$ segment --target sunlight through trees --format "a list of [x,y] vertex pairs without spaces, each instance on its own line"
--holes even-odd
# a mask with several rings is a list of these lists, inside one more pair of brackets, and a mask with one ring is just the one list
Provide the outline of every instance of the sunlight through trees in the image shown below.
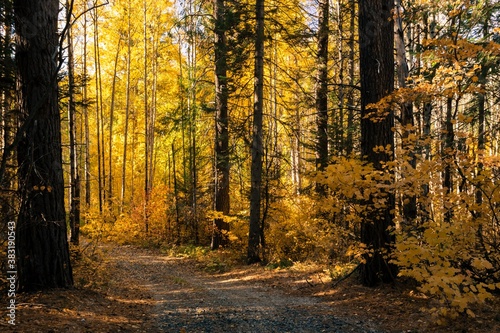
[[470,305],[493,297],[500,284],[500,110],[499,106],[500,4],[497,0],[465,1],[402,0],[350,1],[257,0],[236,2],[224,0],[142,1],[138,0],[43,2],[14,0],[1,4],[1,123],[0,194],[2,226],[17,220],[17,258],[21,290],[72,285],[67,238],[77,247],[81,233],[85,237],[170,248],[188,244],[238,252],[249,264],[312,261],[328,266],[333,264],[358,266],[361,283],[372,286],[404,276],[416,280],[421,290],[442,302],[432,313],[454,317],[461,313],[472,315]]

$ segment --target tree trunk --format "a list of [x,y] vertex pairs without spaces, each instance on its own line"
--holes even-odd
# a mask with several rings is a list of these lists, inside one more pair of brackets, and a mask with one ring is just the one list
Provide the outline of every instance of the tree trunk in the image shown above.
[[16,20],[17,46],[16,53],[17,75],[17,101],[20,112],[24,134],[18,145],[19,189],[21,204],[17,225],[16,246],[18,261],[18,290],[23,291],[31,291],[57,287],[70,287],[73,281],[67,238],[64,201],[64,185],[62,161],[60,117],[58,107],[57,59],[58,49],[58,38],[57,23],[59,2],[54,0],[15,0],[14,7]]
[[85,1],[84,8],[84,22],[83,31],[84,29],[83,38],[83,74],[84,78],[83,87],[83,112],[84,120],[85,142],[85,160],[84,164],[85,188],[85,202],[87,210],[90,206],[91,202],[90,169],[90,134],[88,112],[88,104],[87,97],[88,99],[87,88],[87,4]]
[[176,244],[179,245],[181,240],[180,220],[179,203],[178,187],[177,182],[177,177],[176,172],[177,174],[176,165],[175,146],[172,142],[172,154],[173,172],[174,194],[175,205],[176,221]]
[[144,191],[145,195],[144,206],[144,213],[145,233],[149,234],[149,203],[151,190],[150,169],[151,165],[150,156],[152,156],[152,149],[150,139],[152,133],[150,133],[150,126],[151,118],[148,100],[148,52],[147,19],[147,1],[143,1],[143,27],[144,51],[143,55],[144,75],[144,93],[145,135],[145,154],[144,158],[145,162],[144,171],[145,178],[144,179]]
[[[395,3],[396,7],[395,28],[396,61],[397,67],[397,78],[399,88],[406,88],[406,81],[409,75],[409,69],[406,57],[403,25],[401,0],[396,0]],[[409,135],[414,132],[413,104],[410,102],[403,102],[401,106],[402,145],[404,153],[408,158],[408,162],[414,170],[416,167],[416,156],[413,150],[414,142],[408,142]],[[417,216],[417,200],[416,195],[403,194],[403,215],[404,219],[403,223],[403,227],[407,227],[410,226]],[[403,174],[402,177],[413,176],[410,174]]]
[[254,101],[253,124],[251,154],[251,179],[250,202],[250,212],[249,233],[247,259],[248,263],[260,262],[259,248],[260,240],[260,217],[261,195],[262,171],[263,137],[263,131],[262,127],[263,119],[263,81],[264,59],[264,0],[256,0],[256,26],[255,49],[254,88]]
[[339,83],[337,95],[337,101],[338,111],[334,113],[336,118],[333,123],[335,143],[333,149],[329,149],[331,153],[341,154],[344,149],[344,129],[345,91],[344,80],[345,64],[343,42],[344,31],[343,8],[342,0],[340,0],[336,5],[337,22],[338,46],[337,54],[338,56],[337,61],[339,65],[338,72],[338,83]]
[[[74,68],[73,40],[72,37],[72,28],[70,25],[67,32],[68,50],[68,90],[69,98],[68,102],[69,124],[70,150],[70,208],[69,221],[71,232],[71,243],[78,245],[79,243],[80,216],[80,176],[78,167],[78,163],[76,135],[76,114]],[[67,24],[70,24],[71,20],[72,10],[70,3],[67,1]]]
[[112,210],[113,192],[113,145],[113,135],[114,115],[115,111],[116,91],[117,72],[119,56],[120,55],[122,39],[122,33],[120,35],[117,46],[114,62],[113,79],[112,78],[111,89],[110,116],[109,117],[109,135],[108,150],[109,156],[108,167],[109,171],[108,190],[108,201],[109,209]]
[[[215,0],[215,6],[214,10],[215,18],[215,87],[216,91],[215,148],[215,210],[227,216],[230,210],[229,183],[230,172],[229,163],[229,142],[228,119],[228,93],[227,70],[227,47],[225,34],[227,30],[225,0]],[[214,250],[228,244],[227,232],[229,229],[229,224],[219,217],[214,220],[211,248]]]
[[130,105],[131,83],[131,42],[132,44],[131,35],[131,0],[128,1],[127,20],[127,45],[126,84],[125,119],[124,140],[123,147],[122,170],[121,180],[120,203],[120,213],[122,213],[124,208],[125,203],[126,181],[127,148],[128,148],[129,123],[130,113]]
[[[446,117],[444,126],[443,137],[443,145],[442,158],[444,163],[443,186],[447,194],[451,194],[453,191],[452,161],[454,157],[454,140],[455,140],[453,124],[453,99],[449,96],[446,101]],[[444,221],[450,223],[453,215],[452,209],[450,208],[443,207],[445,212],[444,217]]]
[[94,15],[93,19],[94,31],[94,63],[96,71],[95,76],[95,119],[96,125],[97,147],[98,175],[98,184],[99,212],[103,213],[103,192],[104,186],[103,182],[104,162],[101,152],[104,148],[101,139],[101,135],[103,135],[101,123],[103,120],[101,116],[102,100],[101,93],[102,95],[100,80],[101,72],[100,68],[99,45],[98,22],[98,9],[94,7]]
[[296,195],[300,195],[301,187],[302,189],[301,176],[301,163],[300,140],[301,134],[300,111],[299,102],[296,96],[296,105],[294,109],[295,112],[294,117],[294,125],[292,130],[293,132],[291,138],[291,170],[292,182],[294,186],[294,191]]
[[[477,133],[478,141],[478,156],[477,175],[480,177],[484,170],[484,159],[486,147],[486,111],[485,107],[486,101],[486,97],[483,92],[479,92],[476,96],[477,109],[478,119],[478,129]],[[487,64],[482,64],[479,80],[480,87],[482,91],[486,91],[487,75],[490,68]],[[483,203],[482,182],[478,182],[475,194],[475,200],[476,204],[480,205]],[[484,37],[488,36],[488,24],[484,22],[483,29],[483,35]]]
[[[329,26],[329,0],[320,0],[319,5],[318,14],[319,20],[318,24],[319,28],[317,36],[317,72],[315,92],[316,96],[315,104],[316,112],[316,124],[317,128],[316,139],[316,171],[323,171],[326,167],[328,163],[328,48]],[[316,184],[316,190],[318,194],[325,196],[326,186],[322,184]]]
[[1,224],[14,220],[16,212],[14,208],[14,194],[10,191],[15,189],[16,161],[14,142],[14,134],[16,126],[17,116],[14,106],[14,100],[15,82],[14,77],[15,65],[12,57],[13,41],[12,42],[13,33],[12,29],[13,19],[12,1],[9,0],[4,3],[2,28],[3,30],[0,36],[3,37],[0,43],[1,50],[0,56],[3,63],[0,79],[2,83],[1,89],[0,138],[1,161],[0,172],[0,212]]
[[350,156],[352,154],[354,147],[354,142],[353,138],[354,130],[354,108],[355,100],[354,91],[352,88],[355,84],[355,79],[354,77],[356,64],[355,59],[355,11],[356,7],[355,1],[351,1],[349,28],[349,84],[351,88],[347,101],[348,108],[347,123],[346,146],[346,156]]
[[[394,41],[394,34],[392,16],[393,0],[359,0],[359,33],[360,55],[361,99],[361,145],[363,158],[374,166],[376,170],[383,171],[383,163],[391,160],[394,149],[394,139],[392,129],[394,125],[394,116],[392,110],[379,110],[387,114],[379,115],[376,122],[370,117],[371,112],[377,114],[377,110],[367,108],[368,104],[375,103],[392,92],[394,88],[394,57],[393,53]],[[394,238],[388,229],[393,225],[395,202],[393,193],[383,193],[387,201],[383,208],[378,209],[372,208],[363,221],[361,227],[361,241],[366,245],[369,252],[364,255],[365,262],[361,264],[360,278],[364,285],[373,286],[380,282],[392,282],[396,276],[396,267],[388,262],[388,255],[394,242]],[[383,151],[373,149],[380,146],[385,147]]]
[[150,158],[149,169],[150,177],[149,175],[150,187],[152,188],[154,183],[154,179],[156,168],[156,163],[157,153],[159,153],[155,150],[155,146],[156,140],[155,131],[157,112],[157,102],[158,80],[158,60],[160,56],[158,50],[160,42],[160,37],[158,32],[156,30],[153,38],[152,55],[152,72],[153,80],[152,78],[150,115],[149,144],[150,150],[151,152],[149,158]]

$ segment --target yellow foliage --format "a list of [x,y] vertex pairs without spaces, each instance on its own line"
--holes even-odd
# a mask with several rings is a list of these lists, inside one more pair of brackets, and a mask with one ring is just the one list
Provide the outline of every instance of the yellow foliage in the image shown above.
[[[498,221],[498,215],[488,203],[476,204],[474,196],[465,192],[449,193],[445,190],[436,190],[429,193],[428,202],[440,202],[441,208],[425,219],[418,228],[409,232],[400,229],[393,262],[400,266],[400,275],[413,278],[420,283],[421,291],[438,299],[443,307],[430,312],[438,316],[454,317],[459,313],[473,314],[469,309],[471,304],[483,302],[492,297],[491,293],[500,286],[492,281],[498,280],[498,276],[491,275],[497,270],[500,257],[497,253],[492,253],[481,247],[497,239],[499,230],[494,226]],[[447,164],[436,160],[426,162],[409,177],[420,187],[422,178],[427,184],[434,182],[427,170],[439,170]],[[482,174],[483,195],[488,201],[497,200],[500,180],[485,169]],[[474,175],[475,162],[469,156],[458,154],[457,159],[457,167],[462,169],[462,174]],[[450,222],[445,219],[446,210],[452,212]],[[476,180],[471,178],[465,180],[475,184]],[[477,238],[480,231],[482,238]],[[485,237],[489,239],[484,244]],[[496,221],[492,226],[491,221]]]
[[[444,316],[452,318],[460,313],[471,314],[470,308],[471,304],[483,302],[492,297],[491,292],[500,288],[498,272],[500,261],[500,254],[493,249],[498,246],[500,215],[493,209],[500,201],[500,176],[492,171],[500,165],[498,160],[482,157],[483,169],[480,175],[475,177],[478,162],[476,156],[454,152],[453,158],[424,160],[418,160],[416,169],[409,164],[403,157],[386,165],[396,177],[391,180],[392,174],[377,171],[357,159],[335,158],[330,166],[322,173],[318,173],[316,180],[328,185],[333,196],[329,204],[335,213],[346,212],[342,217],[350,226],[358,226],[364,215],[387,204],[386,199],[380,194],[392,191],[401,197],[401,203],[408,204],[410,195],[418,195],[421,214],[411,225],[404,224],[401,208],[395,211],[397,241],[392,261],[400,267],[399,275],[413,278],[419,283],[421,291],[439,300],[441,306],[432,311],[437,317]],[[456,170],[455,177],[463,177],[463,183],[473,190],[476,186],[481,185],[484,203],[478,204],[470,191],[450,191],[442,187],[441,175],[449,163],[453,163]],[[346,250],[346,255],[360,262],[365,254],[371,250],[362,244],[354,242]],[[419,196],[424,186],[430,186],[427,197]],[[465,123],[469,122],[469,117],[464,115],[458,120]],[[422,144],[418,138],[412,137],[416,145]],[[397,156],[404,156],[405,151],[397,151]]]

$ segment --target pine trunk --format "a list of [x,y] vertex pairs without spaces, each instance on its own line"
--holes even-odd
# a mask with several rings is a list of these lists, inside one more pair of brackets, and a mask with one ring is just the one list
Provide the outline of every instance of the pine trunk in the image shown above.
[[254,105],[251,156],[251,179],[249,237],[248,242],[247,263],[253,263],[261,261],[259,252],[261,220],[260,219],[262,171],[263,137],[263,131],[262,127],[263,119],[263,81],[264,59],[264,0],[256,0],[256,27],[255,50],[254,87]]
[[[216,132],[215,145],[215,210],[226,216],[229,214],[230,207],[229,188],[229,143],[228,120],[228,93],[227,70],[227,48],[225,32],[226,32],[225,5],[225,0],[216,0],[214,9],[215,15],[215,77],[216,99],[216,113],[215,128]],[[227,244],[228,240],[226,232],[229,230],[229,224],[220,218],[215,218],[214,222],[211,248],[216,249]]]
[[[369,114],[377,113],[377,110],[367,108],[368,104],[375,103],[392,92],[394,88],[394,36],[392,16],[393,0],[359,0],[359,28],[361,95],[361,146],[363,158],[378,170],[383,171],[383,163],[391,160],[394,147],[394,139],[392,129],[394,125],[394,116],[392,110],[382,110],[386,115],[380,116],[375,123]],[[396,267],[388,262],[388,255],[394,242],[394,237],[388,229],[393,225],[395,202],[393,193],[384,193],[387,201],[383,208],[378,209],[372,208],[363,221],[361,227],[361,242],[367,246],[369,252],[364,255],[365,262],[361,265],[360,279],[364,285],[373,286],[380,282],[392,282],[396,276]],[[387,148],[382,151],[373,149],[380,146]]]
[[[317,128],[316,139],[316,171],[323,171],[326,167],[328,163],[328,48],[329,26],[329,0],[320,0],[318,13],[319,21],[318,23],[319,27],[317,39],[318,46],[317,53],[317,72],[315,92],[316,96],[315,104],[316,110],[316,124]],[[316,184],[316,190],[320,195],[324,195],[326,190],[325,186],[321,184]]]
[[73,280],[68,247],[64,200],[64,185],[62,159],[60,116],[58,105],[57,60],[58,48],[58,38],[57,23],[59,2],[54,0],[16,0],[14,4],[17,38],[16,60],[17,68],[17,101],[21,116],[21,124],[24,134],[18,145],[19,189],[21,204],[17,225],[18,287],[20,291],[31,291],[59,287],[68,287],[73,284]]
[[[78,163],[76,135],[76,113],[75,90],[74,65],[73,43],[71,26],[69,28],[67,33],[68,45],[68,89],[69,99],[68,103],[69,123],[70,151],[70,211],[69,218],[71,233],[71,243],[78,245],[79,243],[80,217],[80,176],[78,167]],[[67,3],[68,10],[67,15],[67,21],[69,25],[71,18],[72,10],[69,3]]]

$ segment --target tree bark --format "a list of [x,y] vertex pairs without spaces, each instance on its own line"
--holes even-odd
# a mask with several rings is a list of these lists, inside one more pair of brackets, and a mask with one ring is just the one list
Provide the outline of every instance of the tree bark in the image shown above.
[[131,75],[131,42],[132,44],[131,35],[131,0],[128,1],[127,20],[127,47],[126,80],[125,123],[123,148],[122,169],[121,181],[120,202],[120,213],[122,213],[124,208],[125,203],[126,181],[126,175],[127,153],[128,146],[129,124],[130,115]]
[[13,14],[12,1],[8,0],[3,5],[3,18],[2,26],[3,30],[0,34],[2,38],[0,45],[0,55],[2,62],[2,71],[0,72],[1,88],[0,139],[1,162],[0,167],[0,215],[2,223],[14,220],[16,212],[14,203],[15,199],[12,191],[15,187],[16,165],[16,159],[14,146],[17,117],[17,113],[14,107],[14,102],[15,82],[14,77],[15,65],[12,57],[13,35]]
[[247,261],[249,264],[261,261],[259,252],[260,238],[260,230],[261,224],[260,217],[262,173],[263,135],[262,122],[263,124],[263,81],[264,59],[264,0],[256,0],[256,26],[255,49],[254,88],[254,104],[251,155],[251,180],[250,203],[250,215],[248,244]]
[[23,291],[31,291],[57,287],[70,287],[73,281],[67,238],[64,201],[64,186],[62,160],[60,117],[58,107],[57,61],[58,57],[58,35],[57,26],[59,2],[54,0],[15,0],[14,5],[16,27],[17,101],[21,116],[21,123],[25,131],[17,147],[19,171],[19,189],[21,204],[17,225],[16,246],[18,261],[18,290]]
[[114,113],[115,115],[116,88],[117,74],[118,62],[121,49],[122,38],[122,34],[120,34],[119,39],[117,45],[115,57],[114,62],[113,76],[111,86],[111,100],[110,105],[109,128],[109,135],[108,150],[109,156],[108,167],[109,171],[108,190],[108,203],[110,210],[112,210],[113,190],[113,179],[114,181],[113,172],[113,127],[115,119]]
[[[406,58],[405,45],[403,25],[401,0],[395,0],[396,12],[395,37],[397,72],[397,79],[399,88],[406,88],[409,75],[409,70],[408,63]],[[401,106],[402,147],[410,165],[414,170],[416,167],[416,156],[413,150],[414,142],[408,142],[409,135],[414,132],[414,128],[413,103],[409,102],[403,102]],[[416,195],[403,194],[403,215],[404,219],[403,224],[403,228],[410,226],[417,216],[417,200]],[[407,177],[407,174],[403,174],[403,177]]]
[[[392,92],[394,88],[394,36],[392,16],[393,0],[359,0],[359,7],[360,77],[361,81],[361,145],[363,158],[376,169],[384,172],[383,162],[391,161],[394,149],[394,139],[392,131],[394,124],[393,110],[377,110],[366,108],[371,103],[375,103]],[[388,262],[388,255],[391,251],[391,246],[395,241],[388,228],[393,225],[395,202],[393,194],[387,192],[380,194],[385,196],[386,202],[383,208],[378,209],[372,208],[367,214],[361,226],[361,240],[370,251],[364,255],[365,262],[361,264],[360,277],[363,284],[369,286],[373,286],[380,282],[392,282],[396,276],[396,267]],[[371,116],[372,112],[376,114],[378,118],[375,122]],[[383,152],[374,148],[384,147]],[[373,203],[371,198],[369,204]]]
[[[79,243],[80,216],[80,175],[78,165],[76,134],[76,114],[75,91],[74,64],[73,42],[72,33],[72,28],[70,25],[67,32],[68,52],[68,90],[69,98],[68,103],[69,125],[70,149],[70,208],[69,221],[71,232],[71,243],[78,245]],[[66,4],[67,8],[67,24],[70,24],[71,20],[72,10],[69,0]]]
[[85,202],[87,210],[90,206],[91,202],[90,169],[90,134],[88,112],[88,107],[87,76],[87,4],[85,1],[84,8],[83,43],[83,74],[84,78],[83,87],[83,112],[84,120],[85,142],[85,155],[84,170],[85,192]]
[[[453,191],[453,187],[452,162],[454,158],[455,150],[455,139],[453,123],[454,118],[453,115],[453,99],[449,96],[446,101],[446,116],[444,125],[443,138],[442,157],[444,165],[443,180],[443,187],[445,190],[446,194],[451,194]],[[443,207],[445,212],[444,217],[444,221],[450,223],[453,216],[453,211],[451,208]]]
[[[229,166],[229,142],[228,119],[228,92],[227,69],[227,53],[226,32],[227,31],[225,0],[215,0],[214,12],[215,16],[215,87],[216,91],[215,148],[215,210],[226,216],[229,214],[230,207],[229,186],[230,169]],[[214,219],[211,248],[214,250],[228,244],[227,232],[229,229],[229,224],[220,218]]]
[[[349,35],[349,84],[353,88],[355,85],[355,69],[356,65],[355,58],[355,21],[356,5],[355,1],[351,1],[350,8]],[[355,99],[354,90],[351,88],[350,92],[347,99],[348,111],[347,122],[346,147],[346,156],[350,156],[354,149],[354,109]]]
[[[318,24],[319,28],[317,36],[317,72],[315,92],[316,122],[317,129],[316,138],[316,171],[323,171],[326,167],[328,163],[328,48],[329,26],[329,0],[320,0],[319,5],[318,14],[319,20]],[[326,186],[322,184],[316,184],[316,192],[321,195],[325,195],[326,190]]]
[[151,178],[153,148],[152,145],[152,120],[151,111],[149,106],[148,83],[148,44],[147,27],[148,23],[147,8],[147,1],[143,1],[143,27],[144,51],[143,55],[144,75],[144,103],[145,125],[145,154],[144,158],[145,162],[144,173],[145,177],[144,182],[144,191],[145,195],[144,206],[144,215],[145,231],[147,235],[149,232],[149,204],[152,187]]
[[98,204],[100,213],[103,213],[103,206],[104,178],[104,160],[101,152],[105,149],[101,137],[104,135],[101,124],[103,120],[101,116],[102,112],[102,104],[101,73],[99,49],[99,41],[98,18],[98,9],[94,8],[93,24],[94,30],[94,63],[96,72],[95,75],[95,117],[96,125],[97,147],[98,177],[98,196],[99,200]]

